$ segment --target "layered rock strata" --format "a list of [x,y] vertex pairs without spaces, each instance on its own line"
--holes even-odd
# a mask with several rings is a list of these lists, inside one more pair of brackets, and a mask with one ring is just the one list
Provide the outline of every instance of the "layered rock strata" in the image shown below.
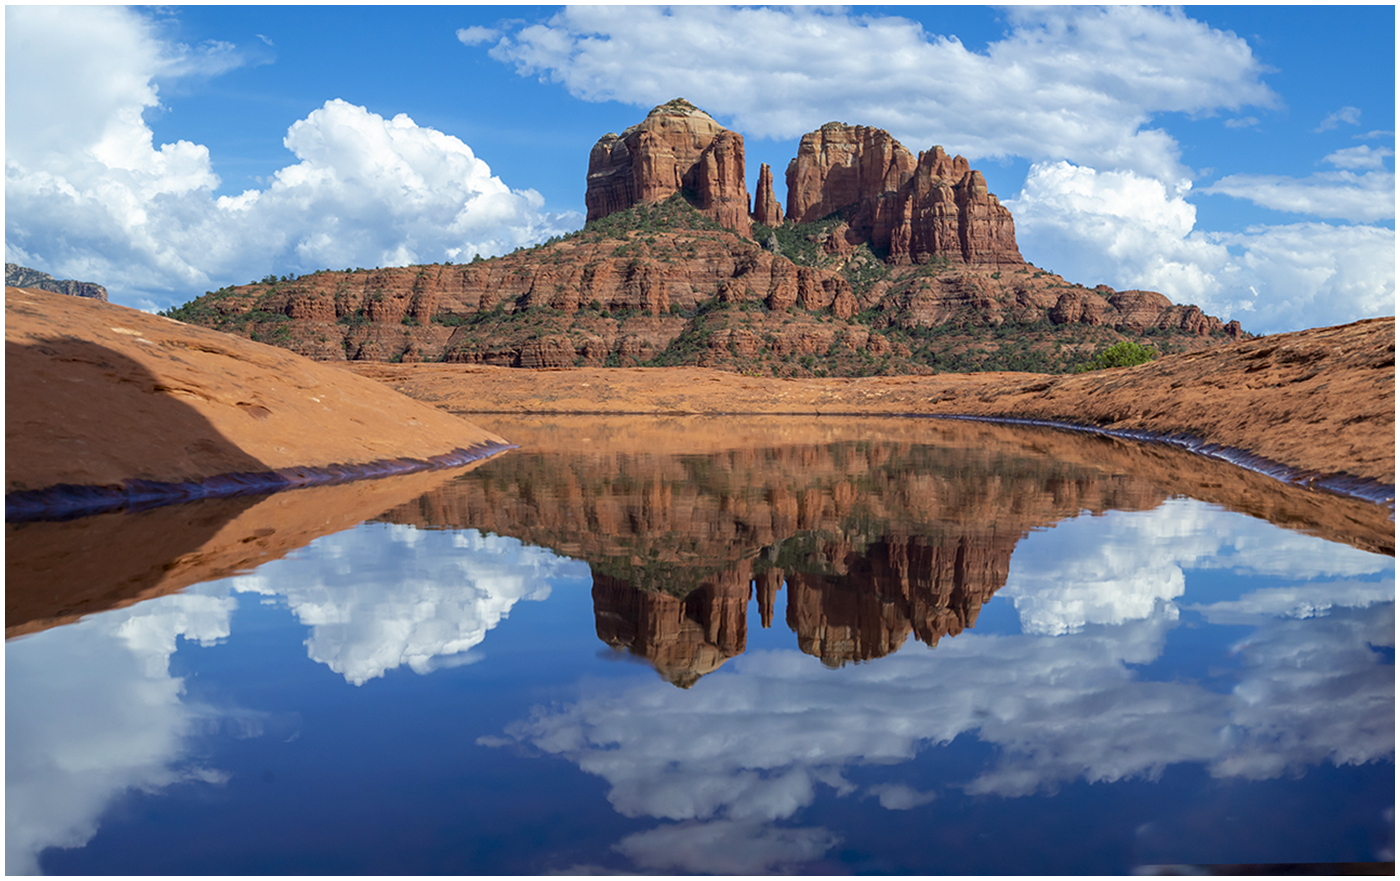
[[589,222],[642,203],[658,202],[680,192],[693,206],[722,225],[748,236],[751,228],[742,136],[721,126],[713,118],[683,99],[677,99],[653,109],[643,122],[626,129],[621,135],[605,134],[590,151],[585,200]]

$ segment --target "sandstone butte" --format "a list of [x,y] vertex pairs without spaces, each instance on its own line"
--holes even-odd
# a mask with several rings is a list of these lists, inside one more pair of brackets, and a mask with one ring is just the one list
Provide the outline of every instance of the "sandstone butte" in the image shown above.
[[774,195],[772,168],[760,166],[752,200],[747,189],[743,138],[683,99],[674,99],[620,134],[606,133],[590,151],[585,194],[588,223],[583,229],[529,249],[464,265],[436,264],[376,269],[329,270],[220,289],[175,310],[174,317],[272,343],[320,360],[474,363],[516,367],[691,365],[790,376],[929,373],[988,368],[1064,370],[1089,359],[1100,346],[1128,338],[1165,351],[1205,348],[1250,336],[1239,326],[1154,292],[1080,286],[1025,262],[1017,245],[1013,218],[966,159],[934,146],[915,155],[884,130],[832,122],[804,136],[787,172],[787,213]]
[[387,473],[479,457],[508,446],[501,438],[446,412],[412,400],[372,382],[282,350],[115,305],[37,290],[6,288],[6,505],[60,485],[116,488],[134,481],[206,485],[236,475],[259,475],[275,483],[315,483],[358,473]]
[[722,225],[747,236],[750,231],[749,199],[746,186],[743,136],[721,126],[706,113],[683,99],[676,99],[652,110],[642,122],[625,130],[621,136],[610,133],[603,136],[590,151],[586,192],[587,220],[597,220],[640,203],[657,202],[683,191],[700,211]]

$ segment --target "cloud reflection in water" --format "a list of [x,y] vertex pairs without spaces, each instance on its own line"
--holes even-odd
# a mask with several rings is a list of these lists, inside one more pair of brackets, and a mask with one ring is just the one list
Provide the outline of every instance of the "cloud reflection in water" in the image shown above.
[[[370,524],[318,540],[316,554],[304,553],[263,566],[257,573],[233,579],[235,590],[282,596],[301,622],[312,627],[307,642],[308,655],[358,686],[404,664],[419,674],[469,661],[467,651],[480,644],[520,600],[547,600],[553,579],[570,574],[586,577],[586,565],[513,540],[474,531],[434,531],[389,524]],[[387,541],[368,541],[363,530],[383,530]]]
[[1234,647],[1242,666],[1224,694],[1191,680],[1151,681],[1134,669],[1163,657],[1171,630],[1180,626],[1187,570],[1218,569],[1287,580],[1374,575],[1393,570],[1393,560],[1281,530],[1198,502],[1176,499],[1152,511],[1083,516],[1029,537],[1016,549],[1006,591],[1021,615],[1023,635],[991,636],[967,632],[929,651],[910,646],[895,655],[832,673],[794,651],[750,652],[685,692],[658,681],[593,694],[563,708],[541,709],[506,730],[511,737],[572,762],[609,783],[608,799],[622,815],[674,821],[624,839],[615,848],[649,871],[766,872],[817,859],[839,840],[827,829],[787,827],[825,785],[842,797],[859,791],[889,809],[909,809],[933,799],[893,779],[859,787],[842,776],[855,766],[892,766],[911,761],[919,751],[966,734],[998,747],[995,760],[955,786],[966,793],[1014,797],[1053,792],[1066,783],[1158,779],[1168,766],[1195,762],[1217,778],[1267,779],[1320,763],[1361,764],[1393,755],[1394,678],[1372,647],[1393,645],[1394,582],[1334,581],[1260,589],[1237,600],[1186,606],[1209,624],[1245,622],[1255,629]]
[[39,854],[46,847],[82,847],[96,833],[102,813],[123,791],[156,791],[182,781],[224,782],[228,774],[201,766],[188,756],[192,736],[211,727],[248,737],[259,734],[264,720],[257,712],[189,703],[182,678],[171,674],[170,661],[181,637],[207,647],[229,638],[236,591],[281,597],[311,632],[306,642],[308,655],[358,685],[405,664],[420,674],[463,661],[518,601],[547,599],[551,580],[587,568],[542,549],[474,531],[420,531],[407,527],[373,524],[323,538],[292,557],[267,564],[254,574],[213,582],[12,641],[6,645],[6,871],[11,874],[36,874]]

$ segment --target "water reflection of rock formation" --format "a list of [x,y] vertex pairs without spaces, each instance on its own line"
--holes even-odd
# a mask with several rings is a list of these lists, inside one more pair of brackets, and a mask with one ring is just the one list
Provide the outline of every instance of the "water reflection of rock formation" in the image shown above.
[[973,625],[983,604],[1005,584],[1014,545],[1028,531],[1086,511],[1151,509],[1167,496],[1159,487],[1127,475],[988,447],[979,436],[975,442],[928,445],[882,441],[790,445],[689,455],[634,453],[516,453],[484,466],[476,475],[385,514],[383,518],[420,527],[473,527],[511,536],[590,562],[597,632],[603,642],[648,660],[669,680],[686,688],[746,648],[746,607],[756,594],[762,626],[772,626],[780,588],[787,586],[785,617],[802,650],[833,666],[885,657],[911,636],[930,646]]
[[955,636],[975,624],[981,608],[1005,583],[1018,534],[960,537],[939,541],[922,536],[884,537],[861,552],[840,546],[823,549],[832,557],[839,557],[840,573],[794,572],[787,574],[787,624],[797,635],[800,649],[832,666],[882,657],[900,648],[911,633],[923,644],[935,647],[944,636]]
[[640,590],[621,580],[595,572],[592,592],[598,637],[614,649],[624,649],[649,661],[665,679],[685,689],[745,649],[750,585],[738,577],[702,585],[682,598],[656,591]]

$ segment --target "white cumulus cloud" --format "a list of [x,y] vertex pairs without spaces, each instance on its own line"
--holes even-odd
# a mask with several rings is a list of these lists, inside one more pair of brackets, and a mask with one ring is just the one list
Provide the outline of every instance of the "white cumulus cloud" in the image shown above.
[[[1247,330],[1270,333],[1353,321],[1362,318],[1394,314],[1394,230],[1363,224],[1336,225],[1320,222],[1252,226],[1241,232],[1213,232],[1196,229],[1196,208],[1187,199],[1189,184],[1174,188],[1131,171],[1102,171],[1065,162],[1033,164],[1021,193],[1005,202],[1014,213],[1025,258],[1082,283],[1159,290],[1177,303],[1193,303],[1224,320],[1238,319]],[[1393,175],[1377,173],[1365,198],[1387,206],[1393,198]]]
[[[1394,219],[1395,179],[1392,172],[1372,171],[1360,174],[1344,170],[1318,173],[1305,178],[1271,175],[1229,174],[1201,191],[1205,193],[1220,194],[1246,199],[1260,206],[1279,211],[1359,222]],[[1345,168],[1368,167],[1359,163],[1375,163],[1369,167],[1377,167],[1381,159],[1377,154],[1363,155],[1341,150],[1342,155],[1332,154],[1332,159]]]
[[547,215],[538,192],[508,188],[460,139],[418,124],[402,113],[389,119],[351,102],[333,98],[290,125],[284,144],[297,161],[277,171],[267,188],[218,198],[217,160],[205,146],[184,141],[156,146],[142,113],[159,106],[159,80],[198,73],[206,76],[232,64],[236,54],[224,43],[193,50],[167,45],[140,14],[121,8],[7,7],[6,259],[58,275],[103,283],[118,302],[149,307],[182,302],[203,290],[264,275],[357,265],[396,265],[501,253],[572,227],[574,217]]
[[[1382,573],[1394,564],[1389,558],[1315,537],[1279,529],[1268,523],[1189,499],[1172,499],[1149,511],[1110,511],[1098,516],[1084,514],[1028,535],[1017,546],[1001,596],[1010,597],[1018,611],[1023,632],[1050,635],[1081,631],[1087,624],[1112,625],[1159,615],[1170,621],[1178,617],[1176,602],[1186,591],[1186,570],[1224,570],[1243,575],[1261,575],[1292,579],[1352,577]],[[1230,611],[1280,615],[1302,606],[1320,614],[1335,606],[1366,606],[1394,596],[1392,586],[1359,584],[1302,586],[1268,592],[1242,601],[1201,608],[1213,621]]]
[[1128,168],[1154,177],[1182,177],[1178,145],[1169,135],[1148,125],[1153,114],[1170,111],[1196,113],[1277,103],[1277,96],[1259,79],[1264,70],[1244,40],[1191,19],[1178,11],[1129,7],[1012,10],[1009,34],[981,51],[970,50],[955,37],[926,33],[918,23],[899,17],[807,8],[635,7],[574,7],[503,36],[489,53],[524,74],[559,82],[573,95],[591,101],[615,100],[648,108],[680,94],[752,136],[790,139],[835,118],[885,128],[913,150],[939,144],[973,158],[1017,156]]
[[1380,147],[1375,148],[1365,145],[1355,147],[1340,149],[1326,156],[1324,160],[1341,168],[1356,170],[1365,169],[1383,169],[1385,159],[1393,157],[1394,151],[1388,148]]

